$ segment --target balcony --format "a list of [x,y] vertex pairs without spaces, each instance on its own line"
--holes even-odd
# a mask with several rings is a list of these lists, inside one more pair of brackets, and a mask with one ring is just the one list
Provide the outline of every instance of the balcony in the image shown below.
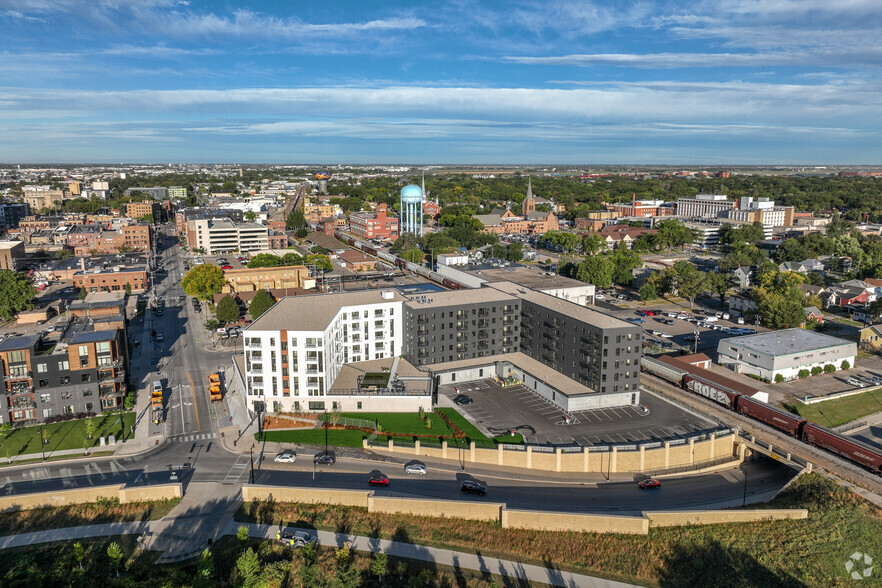
[[10,410],[21,410],[34,409],[38,406],[34,400],[23,400],[15,399],[10,404]]
[[489,309],[483,308],[482,308],[478,310],[478,317],[488,317],[490,313],[489,314]]
[[513,320],[511,316],[505,316],[504,318],[503,316],[502,324],[504,325],[508,325],[512,324]]
[[252,369],[250,370],[246,370],[249,375],[263,375],[263,373],[264,373],[262,369]]
[[99,398],[117,398],[125,396],[125,391],[117,389],[114,387],[99,387]]
[[543,325],[548,328],[555,329],[556,329],[560,326],[555,322],[547,321],[543,321]]
[[506,327],[502,329],[502,334],[505,335],[511,335],[514,333],[513,328],[509,327]]
[[422,326],[418,328],[418,330],[417,334],[420,335],[427,335],[428,331],[427,327],[423,326]]
[[458,333],[456,339],[456,341],[463,342],[461,341],[466,341],[468,337],[467,336],[465,333]]
[[32,377],[32,371],[15,371],[3,377],[5,381],[25,379],[28,379]]
[[425,325],[429,323],[428,317],[420,316],[417,321],[418,326],[419,325]]
[[457,314],[456,318],[461,320],[467,318],[467,313],[464,311],[458,311]]
[[483,319],[479,319],[477,323],[477,327],[480,328],[484,328],[488,327],[490,323],[487,320]]
[[468,325],[464,322],[459,322],[458,324],[457,322],[456,330],[459,331],[464,331],[468,329]]
[[489,336],[489,332],[486,330],[482,330],[478,331],[477,335],[479,339],[487,339]]
[[429,354],[428,352],[424,350],[420,350],[417,356],[419,358],[426,358],[430,355]]
[[485,350],[489,348],[489,346],[487,342],[486,341],[482,341],[478,343],[477,348],[480,350]]

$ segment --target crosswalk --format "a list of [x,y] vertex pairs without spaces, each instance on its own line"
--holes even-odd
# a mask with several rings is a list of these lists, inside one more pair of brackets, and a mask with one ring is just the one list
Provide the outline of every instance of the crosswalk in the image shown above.
[[165,443],[187,442],[191,442],[218,438],[218,433],[211,433],[191,434],[175,435],[166,438]]
[[239,482],[243,475],[250,471],[249,468],[251,456],[247,454],[242,454],[237,459],[226,476],[223,481],[225,484]]

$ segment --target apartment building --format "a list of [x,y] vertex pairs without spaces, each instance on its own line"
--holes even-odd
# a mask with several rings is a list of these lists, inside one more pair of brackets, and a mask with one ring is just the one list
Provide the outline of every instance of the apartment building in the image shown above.
[[723,213],[736,209],[736,201],[728,199],[725,195],[709,194],[699,194],[692,198],[679,198],[677,201],[677,215],[686,218],[716,218]]
[[[336,399],[327,403],[327,393],[344,364],[399,356],[425,373],[436,374],[445,382],[465,381],[498,373],[500,363],[524,373],[524,384],[567,410],[638,404],[642,328],[596,311],[510,282],[498,282],[476,289],[403,296],[396,291],[345,293],[284,298],[245,331],[244,373],[249,408],[276,410],[334,410],[341,406]],[[374,410],[399,411],[410,404],[390,393],[385,406],[372,405]],[[347,404],[347,410],[361,408]]]
[[90,270],[75,273],[73,277],[73,286],[78,289],[85,288],[87,292],[105,292],[124,291],[126,284],[130,286],[133,292],[141,292],[147,289],[149,282],[147,269],[146,265],[139,267],[124,267],[116,266],[111,268]]
[[161,214],[161,207],[159,203],[154,201],[143,201],[141,202],[132,202],[126,204],[126,215],[134,219],[140,219],[149,215],[156,220],[160,220]]
[[175,214],[175,222],[177,234],[182,236],[186,235],[188,221],[202,219],[228,219],[233,222],[240,223],[244,221],[244,212],[239,209],[224,209],[216,207],[193,207],[177,211]]
[[616,203],[607,205],[608,210],[616,212],[619,216],[628,217],[646,217],[669,216],[675,214],[675,208],[672,203],[668,203],[662,200],[649,200],[639,201],[635,200],[627,203]]
[[163,200],[168,198],[168,193],[169,189],[165,187],[131,187],[125,190],[125,194],[127,197],[132,195],[133,193],[137,192],[145,194],[155,200]]
[[344,364],[401,356],[404,322],[401,309],[405,298],[395,291],[377,291],[285,297],[244,331],[244,359],[248,406],[255,410],[267,409],[320,411],[336,408],[328,402],[327,393]]
[[306,289],[306,282],[310,281],[308,269],[302,265],[259,268],[252,269],[248,268],[224,271],[225,284],[222,289],[222,293],[228,293],[251,292],[259,290],[274,290],[290,288]]
[[81,233],[79,237],[80,243],[73,245],[75,255],[80,256],[114,253],[120,253],[125,251],[136,252],[145,252],[150,250],[150,226],[145,224],[132,224],[113,231],[102,231],[98,233],[89,231]]
[[64,197],[64,191],[57,189],[52,189],[48,186],[24,186],[22,189],[24,202],[33,210],[51,209],[58,207],[63,203]]
[[399,218],[389,215],[386,203],[378,203],[375,211],[367,211],[357,212],[350,215],[350,232],[359,237],[369,239],[397,239],[399,235]]
[[46,339],[40,334],[8,338],[0,342],[0,360],[5,382],[2,391],[6,398],[0,413],[0,421],[15,424],[31,424],[44,421],[53,415],[113,411],[121,406],[126,390],[126,344],[122,329],[96,330],[84,320],[75,320],[59,338]]
[[335,218],[343,213],[339,205],[324,204],[320,201],[313,200],[312,198],[307,198],[304,203],[304,208],[303,210],[305,219],[310,222],[317,223],[329,218]]
[[220,253],[260,251],[269,248],[268,233],[267,227],[256,223],[236,223],[226,219],[200,219],[187,222],[187,237],[188,245],[191,249],[204,251],[208,256]]
[[9,270],[16,270],[19,264],[25,260],[25,244],[20,241],[0,241],[0,269]]
[[185,199],[187,196],[187,188],[185,187],[174,186],[167,189],[167,198],[170,200],[176,200]]
[[21,220],[25,217],[30,215],[30,206],[26,203],[4,203],[0,205],[0,227],[7,230],[11,228],[17,228]]

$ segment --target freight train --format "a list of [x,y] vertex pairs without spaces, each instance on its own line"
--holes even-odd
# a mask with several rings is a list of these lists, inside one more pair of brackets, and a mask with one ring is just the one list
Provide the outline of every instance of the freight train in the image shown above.
[[335,232],[335,237],[339,240],[346,243],[355,248],[389,263],[397,267],[403,271],[409,271],[427,278],[449,289],[463,289],[465,286],[428,268],[380,250],[375,246],[339,232]]
[[867,468],[878,475],[882,475],[882,451],[852,438],[806,420],[799,416],[779,408],[757,400],[752,397],[758,390],[751,386],[708,370],[668,356],[656,358],[644,357],[641,362],[644,371],[718,403],[733,411],[766,424],[804,442],[827,450]]

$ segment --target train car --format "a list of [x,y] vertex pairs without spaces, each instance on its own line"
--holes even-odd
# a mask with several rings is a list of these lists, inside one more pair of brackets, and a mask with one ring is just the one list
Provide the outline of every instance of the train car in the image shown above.
[[433,271],[428,274],[429,279],[439,284],[443,284],[444,277],[440,274],[436,272]]
[[877,474],[882,474],[882,451],[854,439],[813,423],[806,423],[803,428],[802,437],[805,442],[818,446],[871,469]]
[[418,266],[416,270],[416,273],[421,276],[429,278],[431,273],[432,273],[430,269],[424,266]]
[[406,270],[414,273],[418,273],[418,271],[417,271],[421,266],[415,263],[411,262],[406,262],[405,267]]
[[806,420],[799,416],[782,409],[757,400],[747,396],[742,395],[738,399],[736,407],[737,412],[765,423],[794,437],[799,437]]
[[395,265],[401,269],[402,270],[406,270],[408,262],[401,258],[397,258],[397,256],[394,260]]
[[383,260],[393,264],[397,264],[397,258],[391,254],[387,252],[379,251],[376,256]]
[[736,401],[740,394],[710,379],[689,373],[684,376],[683,383],[683,387],[688,390],[721,404],[735,411]]
[[644,371],[670,382],[679,387],[682,387],[682,383],[684,376],[689,372],[684,368],[674,364],[676,360],[672,360],[669,356],[662,356],[658,358],[653,358],[648,356],[644,356],[641,361],[641,366]]
[[448,278],[443,278],[442,285],[450,289],[462,289],[462,285]]
[[377,252],[378,253],[376,248],[372,246],[365,245],[364,244],[363,249],[364,252],[374,256],[377,256]]

